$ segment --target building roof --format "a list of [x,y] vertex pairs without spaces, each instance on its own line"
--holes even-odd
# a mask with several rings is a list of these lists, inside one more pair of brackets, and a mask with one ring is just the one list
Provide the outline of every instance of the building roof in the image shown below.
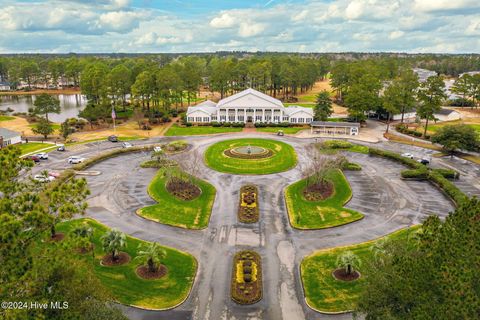
[[444,115],[449,115],[457,111],[449,109],[441,108],[443,109],[438,110],[440,111],[435,112],[435,114]]
[[425,82],[428,78],[433,76],[437,76],[437,72],[425,69],[418,68],[414,68],[413,70],[417,75],[419,79],[419,82]]
[[9,139],[15,137],[21,136],[21,134],[17,132],[4,128],[0,128],[0,136],[4,138],[2,139]]
[[10,86],[10,83],[6,82],[4,82],[0,81],[0,86]]
[[216,107],[216,103],[212,101],[208,100],[196,105],[188,107],[187,111],[187,115],[191,113],[196,111],[200,111],[205,113],[209,115],[216,113],[217,108]]
[[313,110],[314,109],[305,107],[297,106],[291,106],[285,108],[284,111],[286,115],[290,116],[294,114],[302,111],[307,113],[312,116],[313,116]]
[[338,122],[318,121],[313,121],[309,124],[313,127],[317,126],[336,127],[360,127],[360,123],[348,122]]
[[218,102],[217,107],[220,107],[233,101],[243,97],[250,94],[256,96],[261,99],[265,100],[280,107],[284,107],[281,101],[263,93],[258,91],[251,88],[250,88],[243,91],[223,99]]

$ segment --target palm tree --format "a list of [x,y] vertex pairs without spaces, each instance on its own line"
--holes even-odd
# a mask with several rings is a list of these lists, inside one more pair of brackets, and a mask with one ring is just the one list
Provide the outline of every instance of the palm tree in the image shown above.
[[85,223],[74,228],[72,232],[74,235],[80,238],[88,239],[92,239],[91,238],[93,234],[93,229],[87,225]]
[[109,252],[112,256],[112,260],[114,261],[118,259],[118,254],[120,250],[126,247],[126,238],[125,234],[115,229],[112,229],[102,236],[101,241],[102,239],[102,245],[105,252]]
[[166,252],[159,244],[155,242],[156,243],[149,243],[142,246],[142,245],[139,246],[139,250],[135,259],[139,260],[144,264],[146,263],[148,267],[148,271],[152,273],[156,272],[161,264],[161,262],[166,256]]
[[337,259],[336,263],[338,268],[344,268],[347,274],[349,275],[361,266],[361,262],[360,258],[351,251],[347,251],[338,256]]

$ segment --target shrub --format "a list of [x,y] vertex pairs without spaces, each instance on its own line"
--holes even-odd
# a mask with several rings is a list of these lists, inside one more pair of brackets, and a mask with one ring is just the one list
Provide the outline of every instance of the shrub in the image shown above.
[[342,168],[343,170],[356,171],[360,171],[362,168],[359,164],[350,162],[347,162],[343,164]]
[[353,144],[347,141],[341,140],[328,140],[324,142],[323,142],[322,146],[326,148],[335,149],[347,149],[353,147]]
[[421,168],[423,169],[419,169],[403,170],[401,173],[401,177],[405,179],[415,179],[424,180],[428,178],[428,170],[425,168]]
[[435,184],[445,192],[455,202],[457,206],[461,205],[467,198],[465,194],[461,191],[452,183],[439,173],[433,170],[428,173],[429,180]]
[[450,179],[458,179],[460,175],[459,172],[456,171],[452,169],[448,169],[441,168],[432,170],[441,175],[445,178]]
[[216,122],[211,122],[211,126],[214,127],[220,127],[223,125],[221,123],[214,121]]
[[175,140],[177,141],[173,141],[167,144],[167,150],[172,151],[177,151],[182,150],[186,148],[188,144],[185,140]]
[[187,127],[191,127],[193,124],[189,122],[186,122],[185,125]]
[[412,159],[404,157],[397,153],[389,151],[377,149],[375,148],[369,148],[369,155],[383,157],[391,159],[401,163],[413,169],[419,169],[423,167],[423,165],[416,161]]

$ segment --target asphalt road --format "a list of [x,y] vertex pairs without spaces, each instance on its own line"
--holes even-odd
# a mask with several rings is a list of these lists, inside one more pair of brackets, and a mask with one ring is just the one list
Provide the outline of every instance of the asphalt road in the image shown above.
[[[155,169],[140,169],[139,164],[150,156],[146,153],[133,153],[111,158],[93,166],[88,170],[101,171],[100,175],[86,177],[92,193],[88,200],[89,204],[87,215],[107,225],[139,238],[184,250],[195,256],[199,262],[199,270],[190,296],[181,306],[169,311],[147,311],[121,306],[125,313],[132,319],[293,319],[352,319],[351,314],[335,315],[326,315],[315,312],[306,305],[299,273],[299,265],[303,257],[319,249],[363,242],[421,222],[430,214],[436,214],[444,218],[454,207],[438,189],[426,182],[400,180],[400,171],[405,167],[393,161],[361,154],[347,153],[348,160],[361,164],[362,171],[345,173],[353,189],[353,196],[347,207],[360,211],[365,214],[365,218],[354,223],[330,229],[310,231],[299,231],[291,228],[284,203],[283,188],[302,178],[298,167],[286,172],[261,176],[246,176],[225,174],[214,171],[202,164],[201,177],[216,186],[217,194],[208,228],[200,231],[186,230],[160,224],[138,217],[135,213],[136,209],[154,203],[147,194],[147,187],[155,173]],[[253,248],[262,255],[264,298],[252,306],[240,306],[231,301],[229,292],[233,253],[245,248]],[[60,170],[69,167],[65,159],[72,155],[80,155],[88,158],[107,149],[121,147],[108,141],[77,146],[63,153],[56,151],[50,153],[50,159],[34,167],[34,173],[44,169]],[[237,206],[240,186],[254,182],[259,188],[261,222],[253,224],[242,224],[237,222]],[[455,183],[463,190],[473,195],[480,195],[480,167],[457,159],[433,159],[432,166],[441,167],[454,167],[461,171],[463,177]],[[256,136],[245,134],[184,138],[194,146],[188,152],[175,156],[180,161],[190,156],[195,149],[202,152],[211,144],[224,139]],[[403,152],[410,152],[419,157],[431,155],[431,150],[389,143],[378,143],[374,147]],[[309,161],[304,148],[314,140],[282,137],[283,141],[290,143],[296,150],[301,164]],[[175,139],[171,137],[132,142],[136,145]],[[260,137],[277,139],[275,135],[269,136]]]

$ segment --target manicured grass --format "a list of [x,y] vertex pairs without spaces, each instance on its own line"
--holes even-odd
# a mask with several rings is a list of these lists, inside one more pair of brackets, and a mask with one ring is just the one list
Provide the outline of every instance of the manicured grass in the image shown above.
[[216,193],[215,188],[207,182],[197,178],[193,178],[193,181],[202,191],[199,197],[190,201],[181,200],[169,193],[166,189],[166,178],[164,174],[165,170],[161,168],[148,187],[148,192],[153,199],[158,202],[158,204],[142,208],[137,212],[140,216],[157,222],[174,226],[191,229],[202,229],[207,227]]
[[127,246],[123,251],[128,253],[132,259],[128,264],[114,267],[102,266],[100,262],[105,253],[102,248],[100,237],[110,229],[92,219],[80,219],[62,223],[57,227],[58,231],[68,234],[74,227],[85,223],[94,229],[93,238],[95,259],[93,260],[92,254],[88,253],[81,256],[93,266],[95,273],[101,281],[111,292],[114,298],[120,303],[144,308],[159,309],[171,308],[183,302],[187,297],[193,284],[197,268],[197,263],[194,257],[187,253],[168,247],[163,247],[167,253],[166,258],[161,262],[167,267],[168,272],[165,277],[155,280],[145,280],[137,276],[135,271],[140,263],[135,260],[140,245],[147,243],[139,239],[127,236]]
[[[447,121],[434,124],[434,123],[429,124],[427,129],[427,133],[431,135],[435,133],[441,128],[448,125],[452,125],[465,124],[472,127],[473,128],[479,133],[480,133],[480,123],[466,123],[461,120],[456,120],[452,121]],[[416,131],[421,132],[423,135],[424,129],[424,125],[417,127]]]
[[284,103],[284,106],[288,107],[293,106],[299,106],[309,108],[314,108],[315,106],[315,104],[313,103]]
[[165,134],[165,136],[179,136],[202,135],[215,134],[222,133],[237,132],[241,132],[244,128],[222,127],[200,126],[185,127],[181,127],[175,124],[169,128]]
[[431,143],[414,140],[400,136],[389,133],[384,133],[384,137],[388,139],[390,141],[396,142],[404,144],[411,145],[419,147],[433,150],[440,151],[442,148],[436,145],[431,144]]
[[30,142],[28,143],[18,144],[17,146],[20,148],[22,156],[23,155],[43,149],[48,148],[50,148],[49,149],[45,151],[49,151],[53,150],[57,147],[53,144],[45,143]]
[[280,130],[281,130],[286,134],[295,134],[302,130],[306,130],[310,128],[302,127],[265,127],[263,128],[256,128],[256,131],[259,132],[265,132],[276,133]]
[[[53,130],[54,128],[54,133],[59,131],[61,126],[60,124],[56,123],[51,123]],[[37,127],[36,126],[36,124],[29,124],[28,127],[33,128]]]
[[419,230],[417,225],[413,227],[401,230],[379,239],[351,246],[333,248],[318,251],[304,258],[300,267],[302,282],[307,303],[310,307],[322,312],[328,312],[333,313],[354,310],[356,303],[365,283],[365,275],[360,267],[361,278],[353,281],[345,281],[337,280],[333,277],[332,272],[337,269],[336,260],[339,255],[346,251],[352,251],[360,258],[364,265],[370,260],[374,258],[374,253],[371,249],[373,244],[381,239],[387,238],[393,240],[407,241],[409,237]]
[[[247,139],[240,139],[221,141],[210,146],[205,153],[205,161],[208,166],[217,171],[235,174],[250,174],[254,175],[263,174],[269,174],[281,172],[291,169],[297,164],[297,157],[293,147],[286,143],[274,140],[249,138]],[[232,158],[225,155],[224,151],[231,148],[243,146],[249,146],[247,145],[261,147],[269,149],[273,152],[273,156],[262,159],[246,159]]]
[[352,191],[348,182],[343,174],[340,170],[332,170],[326,178],[334,184],[334,192],[332,196],[322,201],[309,201],[304,198],[303,191],[307,184],[307,179],[301,180],[289,186],[285,189],[285,196],[290,222],[293,227],[300,229],[319,229],[337,226],[345,224],[362,219],[364,215],[351,209],[344,208],[343,205],[349,201],[352,195]]
[[16,118],[11,116],[0,115],[0,122],[4,121],[8,121],[13,120]]
[[351,143],[347,141],[343,140],[327,140],[317,145],[320,153],[325,154],[335,154],[340,151],[347,151],[365,154],[369,154],[369,149],[367,146]]

